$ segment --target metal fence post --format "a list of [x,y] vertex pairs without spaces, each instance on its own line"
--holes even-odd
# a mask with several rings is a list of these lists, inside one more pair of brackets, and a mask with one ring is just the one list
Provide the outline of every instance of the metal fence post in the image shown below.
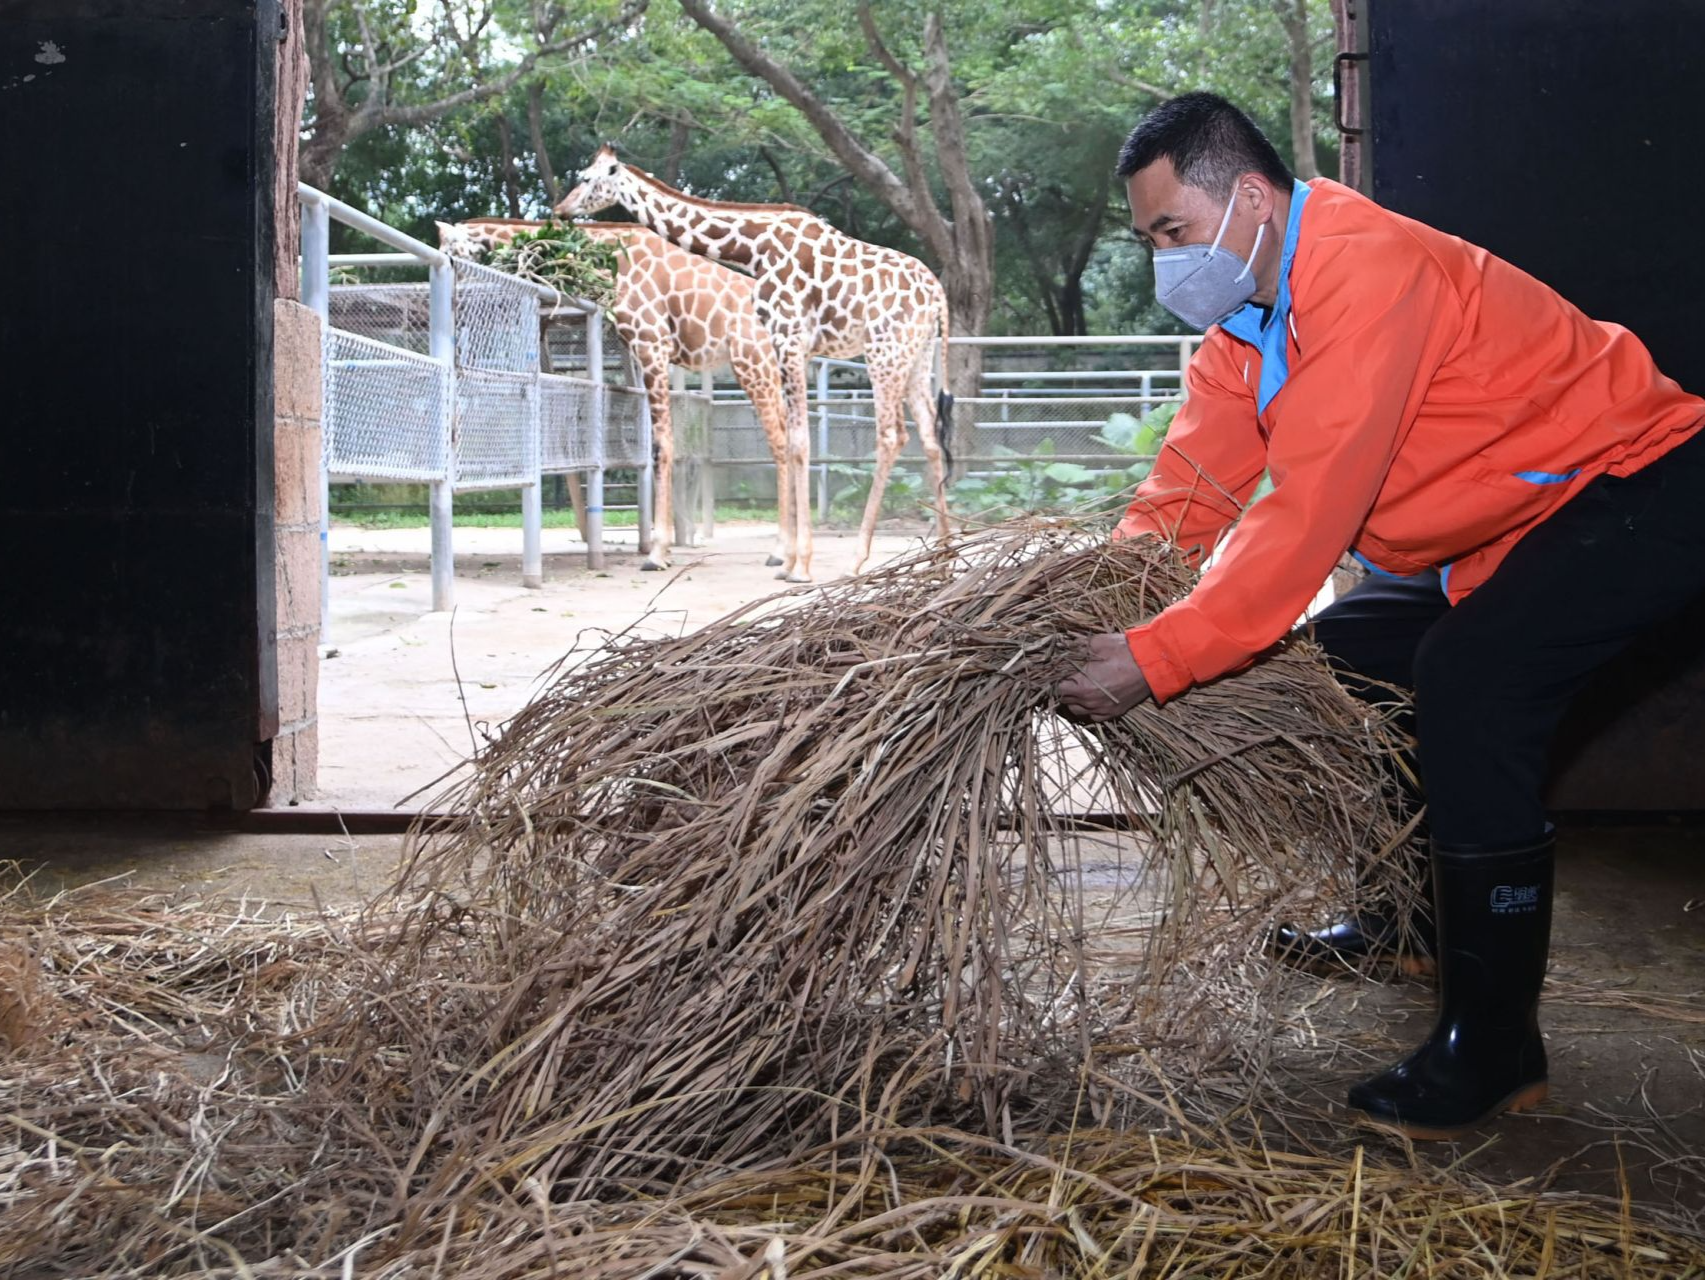
[[705,370],[701,376],[701,391],[705,401],[701,430],[695,433],[702,451],[699,468],[700,523],[703,529],[702,540],[707,542],[715,536],[715,455],[714,421],[714,373]]
[[1180,399],[1188,398],[1187,371],[1196,341],[1191,337],[1187,336],[1180,339],[1179,344],[1179,355]]
[[454,272],[447,258],[430,266],[429,313],[429,353],[444,365],[440,437],[443,474],[430,483],[431,566],[432,610],[438,613],[453,608],[453,498],[455,474],[455,420],[457,400],[454,317]]
[[543,588],[542,550],[541,387],[536,378],[529,390],[528,420],[524,445],[525,455],[523,466],[527,479],[522,488],[521,496],[523,543],[522,566],[522,584],[524,588]]
[[[321,200],[303,198],[301,232],[301,299],[319,315],[323,348],[329,323],[329,209]],[[319,469],[320,523],[320,628],[319,643],[330,644],[329,567],[329,459],[331,451],[331,422],[322,415],[322,444]],[[325,367],[322,354],[322,380]]]
[[[829,408],[829,363],[819,358],[817,362],[818,438],[817,444],[818,470],[817,520],[827,522],[830,513],[829,448],[830,415]],[[778,484],[786,483],[786,467],[778,476]]]
[[539,346],[535,345],[528,351],[535,366],[528,392],[527,424],[525,428],[523,469],[526,479],[521,492],[521,508],[523,539],[522,568],[522,584],[524,588],[538,589],[543,587],[542,542],[543,480],[542,469],[542,407],[544,362],[540,360]]
[[605,561],[603,541],[606,438],[607,434],[605,376],[603,356],[603,312],[595,310],[586,316],[586,345],[588,376],[591,382],[591,425],[594,449],[594,467],[588,477],[586,502],[587,546],[587,566],[594,570],[603,570]]

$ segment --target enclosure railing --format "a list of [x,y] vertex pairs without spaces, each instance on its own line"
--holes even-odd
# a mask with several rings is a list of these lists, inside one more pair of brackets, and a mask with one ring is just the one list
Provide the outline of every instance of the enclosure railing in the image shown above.
[[[983,348],[991,357],[1010,353],[1052,358],[1130,351],[1134,356],[1112,367],[984,368],[978,394],[955,399],[956,424],[967,428],[977,447],[956,455],[954,464],[975,474],[1030,464],[1071,463],[1093,468],[1124,466],[1138,459],[1115,451],[1102,436],[1110,415],[1121,412],[1140,419],[1158,406],[1179,401],[1184,394],[1184,371],[1203,338],[1193,335],[1144,335],[955,337],[952,346]],[[834,469],[871,462],[875,436],[874,404],[861,360],[815,359],[808,408],[812,425],[812,462],[819,519],[829,517]],[[768,451],[738,387],[716,389],[715,465],[732,473],[769,463]],[[1152,355],[1147,367],[1136,367],[1137,354]],[[916,460],[915,445],[905,454]]]
[[[604,316],[596,305],[444,253],[308,185],[302,183],[302,300],[320,315],[325,336],[321,514],[322,643],[329,638],[329,488],[332,478],[424,481],[430,488],[432,609],[448,610],[453,602],[453,495],[458,489],[517,488],[522,493],[522,584],[542,586],[542,476],[549,474],[586,473],[585,518],[589,565],[603,567],[604,477],[610,464],[639,470],[641,495],[650,494],[650,422],[645,397],[632,387],[609,383],[604,355]],[[584,326],[585,377],[556,374],[541,363],[543,323],[573,316]],[[333,266],[424,266],[427,285],[341,286],[331,284]],[[392,248],[392,253],[330,254],[330,221],[336,220]],[[359,314],[362,301],[381,319],[366,334],[332,324],[334,295],[341,295],[338,319]],[[648,503],[640,501],[640,545],[649,541]]]

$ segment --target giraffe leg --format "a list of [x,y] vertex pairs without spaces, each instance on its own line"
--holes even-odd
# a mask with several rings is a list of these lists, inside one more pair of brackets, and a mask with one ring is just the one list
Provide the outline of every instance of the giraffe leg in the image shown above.
[[576,472],[568,472],[565,478],[568,495],[574,517],[579,538],[583,542],[588,541],[588,531],[584,490],[581,473]]
[[787,413],[786,470],[781,479],[791,490],[791,524],[793,532],[791,555],[778,577],[790,582],[811,582],[812,537],[809,497],[809,429],[806,398],[806,373],[807,355],[803,345],[789,346],[781,352]]
[[859,541],[853,572],[860,571],[868,559],[887,481],[896,457],[907,439],[903,411],[904,372],[872,364],[870,372],[877,423],[877,434],[875,472],[860,528]]
[[640,568],[649,572],[669,568],[669,547],[672,535],[671,511],[674,449],[670,395],[669,364],[665,361],[656,361],[645,365],[644,379],[651,412],[653,441],[656,453],[655,468],[656,500],[653,513],[651,543]]
[[776,464],[778,519],[778,535],[776,547],[765,563],[772,568],[792,563],[795,534],[792,512],[793,486],[787,482],[787,408],[772,354],[768,363],[739,358],[731,361],[735,376],[751,403]]
[[940,430],[951,430],[951,423],[937,423],[936,418],[936,402],[931,393],[930,363],[927,357],[913,366],[907,390],[907,403],[925,455],[932,489],[938,538],[946,539],[950,533],[945,482],[944,457],[940,436]]
[[796,559],[795,545],[796,533],[793,514],[793,485],[789,482],[788,455],[784,425],[783,432],[769,443],[776,466],[778,527],[776,544],[766,559],[766,567],[778,567],[788,565]]

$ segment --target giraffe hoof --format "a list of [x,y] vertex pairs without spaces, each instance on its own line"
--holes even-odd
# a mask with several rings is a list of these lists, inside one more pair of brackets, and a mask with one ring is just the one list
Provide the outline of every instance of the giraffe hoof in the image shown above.
[[808,584],[812,582],[810,574],[792,573],[777,574],[777,578],[793,584]]
[[669,566],[665,564],[656,563],[648,559],[640,565],[641,571],[650,572],[658,572],[667,570]]
[[785,564],[784,560],[780,557],[772,554],[766,559],[765,564],[768,567],[776,567]]

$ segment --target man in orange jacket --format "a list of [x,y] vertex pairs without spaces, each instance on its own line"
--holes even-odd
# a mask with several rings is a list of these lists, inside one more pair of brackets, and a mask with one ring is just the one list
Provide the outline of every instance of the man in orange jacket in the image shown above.
[[[1418,759],[1428,807],[1441,1013],[1430,1037],[1400,1063],[1349,1091],[1353,1109],[1421,1137],[1447,1136],[1544,1099],[1548,1076],[1536,1012],[1549,944],[1553,841],[1540,796],[1549,744],[1566,705],[1590,675],[1646,626],[1678,611],[1705,588],[1705,403],[1660,374],[1640,340],[1623,328],[1590,320],[1549,288],[1480,248],[1394,213],[1331,181],[1296,182],[1251,120],[1224,99],[1196,92],[1164,104],[1135,127],[1119,158],[1138,238],[1153,248],[1158,301],[1207,335],[1187,374],[1187,395],[1154,467],[1113,536],[1165,536],[1198,561],[1229,535],[1191,595],[1126,633],[1089,637],[1088,663],[1059,689],[1068,712],[1101,720],[1248,666],[1288,632],[1346,550],[1367,564],[1373,575],[1315,619],[1315,635],[1354,690],[1379,682],[1413,688]],[[1358,920],[1292,939],[1326,952],[1356,953],[1391,945],[1389,922]],[[1264,473],[1273,489],[1251,502]]]

